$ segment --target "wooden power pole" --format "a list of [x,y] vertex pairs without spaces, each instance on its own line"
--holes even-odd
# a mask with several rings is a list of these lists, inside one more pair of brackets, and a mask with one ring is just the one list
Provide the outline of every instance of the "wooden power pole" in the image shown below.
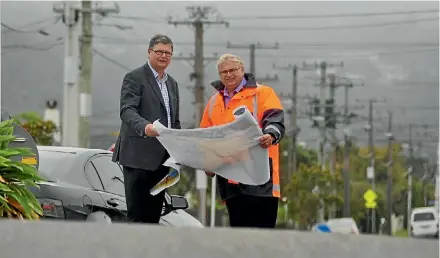
[[391,236],[392,236],[392,218],[393,208],[392,187],[392,181],[393,159],[393,144],[392,123],[392,113],[390,110],[388,113],[389,120],[388,127],[388,154],[387,175],[387,218],[386,216],[387,224],[387,234]]
[[[79,147],[90,148],[90,117],[92,113],[92,61],[92,14],[96,13],[102,16],[105,16],[110,13],[119,13],[119,8],[117,3],[110,7],[105,7],[99,2],[95,2],[95,6],[92,6],[92,1],[81,1],[81,7],[73,7],[75,11],[81,14],[82,24],[82,34],[80,42],[80,61],[79,88],[79,92],[75,92],[75,95],[79,93],[79,100],[77,96],[74,101],[77,105],[79,102],[79,126],[78,130],[74,129],[71,133],[78,134],[77,138],[79,142]],[[77,110],[63,110],[63,114],[64,116],[70,112],[69,117],[63,118],[63,120],[77,119]],[[69,133],[69,121],[67,121],[63,124],[63,140],[73,136],[64,135]],[[57,13],[65,15],[65,4],[61,5],[54,5],[53,10]],[[76,67],[71,69],[77,69]]]
[[297,124],[297,83],[297,76],[298,66],[290,64],[289,66],[285,67],[277,67],[274,63],[273,67],[276,69],[285,70],[292,70],[292,92],[290,100],[291,100],[290,119],[290,126],[292,131],[291,139],[288,143],[288,167],[287,176],[288,180],[291,180],[292,174],[296,173],[297,165],[297,157],[296,153],[297,147],[297,138],[299,131]]

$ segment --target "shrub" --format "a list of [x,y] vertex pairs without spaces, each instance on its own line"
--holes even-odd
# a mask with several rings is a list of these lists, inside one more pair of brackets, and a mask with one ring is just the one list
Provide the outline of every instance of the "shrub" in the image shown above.
[[13,120],[8,120],[0,123],[0,218],[28,219],[31,220],[39,219],[42,214],[42,209],[38,201],[28,188],[31,186],[39,188],[36,182],[44,180],[37,173],[37,169],[33,166],[22,163],[18,161],[12,161],[10,157],[17,156],[31,156],[35,155],[30,149],[24,148],[9,148],[9,143],[15,139],[13,135]]
[[57,132],[57,127],[52,121],[48,120],[44,120],[38,113],[32,112],[24,112],[14,117],[15,122],[19,124],[32,136],[34,140],[38,145],[49,146],[53,145],[54,141],[54,133]]

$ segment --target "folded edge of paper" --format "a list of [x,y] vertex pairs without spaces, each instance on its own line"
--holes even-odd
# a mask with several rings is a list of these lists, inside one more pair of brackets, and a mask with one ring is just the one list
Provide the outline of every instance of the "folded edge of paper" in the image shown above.
[[177,164],[174,159],[170,157],[170,158],[166,160],[163,164],[165,166],[170,167],[170,170],[165,177],[150,190],[150,194],[154,196],[166,189],[170,187],[175,185],[180,179],[180,165]]

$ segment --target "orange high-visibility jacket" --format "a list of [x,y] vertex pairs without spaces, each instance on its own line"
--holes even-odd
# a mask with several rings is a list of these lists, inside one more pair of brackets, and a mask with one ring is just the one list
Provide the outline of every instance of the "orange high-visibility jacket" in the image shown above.
[[279,143],[284,135],[285,128],[284,123],[284,112],[279,99],[275,92],[271,87],[257,84],[253,75],[245,73],[246,83],[241,91],[235,94],[226,107],[224,100],[223,93],[225,86],[219,81],[215,81],[210,84],[219,91],[211,97],[205,108],[200,127],[205,128],[229,123],[235,120],[233,110],[240,106],[245,105],[254,116],[258,122],[264,134],[271,134],[275,139],[272,146],[268,149],[269,155],[270,177],[268,182],[262,185],[257,186],[247,185],[228,180],[219,176],[217,180],[220,195],[223,200],[226,200],[237,195],[270,196],[281,198],[280,188],[279,165]]

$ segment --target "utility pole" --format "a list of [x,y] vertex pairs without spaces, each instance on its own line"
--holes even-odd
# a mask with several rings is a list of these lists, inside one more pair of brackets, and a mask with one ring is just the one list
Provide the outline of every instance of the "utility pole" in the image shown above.
[[[335,132],[336,123],[335,104],[335,91],[337,86],[336,83],[336,74],[329,74],[329,86],[330,90],[329,107],[331,109],[330,114],[328,114],[329,118],[328,122],[329,122],[328,126],[330,130],[331,138],[330,143],[331,141],[331,148],[330,169],[330,173],[335,177],[336,169],[336,154],[337,142]],[[336,217],[336,204],[333,202],[329,210],[329,219]],[[338,189],[334,188],[333,190],[333,194],[336,195]]]
[[344,84],[344,126],[345,124],[344,133],[344,161],[343,168],[344,190],[344,204],[343,213],[344,217],[350,217],[351,209],[350,205],[351,197],[351,190],[349,169],[350,165],[350,146],[351,142],[350,138],[349,131],[350,118],[348,109],[349,101],[349,89],[354,86],[351,82],[347,84]]
[[[368,132],[369,160],[369,165],[366,172],[368,181],[371,182],[373,192],[376,188],[375,183],[375,161],[374,138],[374,134],[373,103],[386,102],[386,99],[383,100],[372,99],[368,100],[369,106],[368,124],[363,129]],[[367,229],[371,229],[371,233],[375,235],[376,227],[376,209],[368,209]],[[363,101],[358,99],[357,99],[357,101]]]
[[288,168],[287,175],[289,181],[297,169],[297,137],[300,131],[297,125],[297,118],[298,120],[297,113],[297,77],[298,65],[290,65],[286,67],[277,67],[274,63],[273,67],[282,70],[291,70],[293,79],[292,84],[292,88],[291,101],[292,105],[290,111],[290,125],[292,128],[292,132],[291,139],[288,143]]
[[[423,194],[424,206],[428,206],[428,202],[427,195],[426,187],[429,174],[429,161],[427,156],[422,156],[423,160],[424,175],[422,179],[422,190]],[[424,129],[424,140],[427,141],[428,141],[428,126],[429,125],[426,124],[422,125]]]
[[413,152],[412,131],[412,124],[409,124],[409,162],[408,177],[407,206],[407,228],[408,236],[411,236],[411,222],[412,202],[412,183],[413,163]]
[[387,217],[386,219],[388,223],[387,231],[388,235],[392,236],[392,218],[393,208],[392,187],[392,181],[393,159],[393,144],[392,123],[392,113],[390,110],[388,113],[389,118],[388,125],[388,154],[387,175],[387,204],[388,202],[387,209]]
[[326,141],[325,133],[326,129],[325,118],[325,107],[326,93],[325,89],[326,85],[326,74],[327,66],[326,62],[321,62],[319,66],[321,75],[320,82],[320,114],[322,117],[322,119],[319,124],[320,132],[320,136],[319,153],[321,168],[323,171],[325,168],[325,160],[324,149]]
[[[368,169],[369,173],[367,173],[367,178],[371,181],[372,189],[374,192],[375,190],[375,161],[374,140],[373,136],[374,138],[373,132],[374,134],[373,117],[373,99],[369,100],[369,108],[368,125],[369,153],[369,167]],[[375,209],[371,209],[371,217],[369,221],[370,221],[371,225],[371,233],[375,235]]]
[[80,135],[80,147],[86,148],[90,148],[90,118],[92,111],[91,87],[93,58],[92,49],[92,11],[91,13],[92,6],[91,1],[82,1],[82,34],[80,44],[80,83],[80,127],[79,131]]
[[436,159],[437,159],[435,163],[436,164],[435,169],[435,189],[434,200],[435,204],[434,205],[438,215],[440,212],[440,207],[439,203],[440,199],[440,176],[439,172],[440,168],[440,143],[437,147],[437,152]]
[[[72,2],[66,2],[61,5],[54,5],[53,10],[57,13],[63,14],[63,19],[68,29],[66,44],[66,56],[65,69],[70,70],[73,78],[67,80],[67,86],[64,90],[63,113],[62,138],[62,145],[89,148],[90,146],[90,120],[92,104],[92,89],[91,85],[92,75],[92,13],[97,13],[104,16],[110,13],[119,13],[119,8],[117,4],[110,8],[102,6],[99,2],[93,8],[92,1],[81,1],[81,7],[74,6]],[[76,56],[76,51],[69,49],[76,47],[77,37],[75,33],[76,26],[81,15],[82,21],[82,33],[79,50],[80,60],[79,89],[77,83],[78,62]],[[75,43],[68,43],[71,41]]]
[[[194,27],[195,31],[194,71],[195,87],[196,109],[196,123],[200,123],[204,110],[204,59],[205,61],[203,48],[204,44],[204,25],[222,25],[229,26],[229,23],[223,20],[210,20],[208,15],[213,12],[213,8],[206,6],[190,6],[186,8],[189,14],[190,20],[174,21],[171,17],[168,22],[169,23],[177,27],[179,25],[188,25]],[[203,225],[206,225],[206,188],[202,189],[198,189],[199,200],[198,211],[198,215],[199,219]],[[200,175],[204,177],[204,181],[207,181],[206,175]]]
[[[314,66],[307,65],[304,61],[303,65],[303,69],[307,69],[313,67],[320,70],[320,99],[319,103],[320,109],[320,113],[318,118],[316,118],[319,126],[320,136],[319,148],[318,153],[319,153],[318,158],[319,163],[322,170],[325,170],[325,161],[324,148],[326,140],[325,132],[326,130],[325,112],[326,102],[326,84],[327,68],[334,67],[342,67],[344,63],[336,64],[329,64],[326,62],[315,63]],[[318,221],[320,222],[324,221],[324,204],[322,200],[320,200],[320,207],[318,213]]]
[[62,146],[79,147],[79,116],[77,75],[78,69],[77,70],[78,64],[76,48],[76,43],[78,42],[76,29],[79,18],[79,11],[74,6],[72,2],[66,2],[61,6],[57,7],[53,7],[54,12],[62,14],[63,22],[66,26],[65,50],[64,55],[64,76],[62,120],[61,133],[62,138],[61,142]]
[[315,62],[314,66],[307,65],[305,62],[303,65],[303,70],[308,68],[313,67],[320,70],[320,81],[319,85],[320,89],[320,97],[319,101],[320,111],[320,115],[319,113],[320,118],[317,118],[319,126],[320,134],[319,160],[322,170],[326,169],[325,168],[325,161],[324,148],[326,140],[325,133],[327,126],[325,119],[326,97],[326,84],[327,68],[336,67],[343,67],[343,61],[339,64],[329,64],[326,62],[320,62],[319,64]]
[[80,135],[80,147],[89,148],[90,144],[90,123],[89,116],[91,116],[91,109],[92,105],[91,94],[92,62],[92,24],[91,1],[82,1],[82,35],[80,41],[80,57],[81,55],[80,64],[80,127],[79,131]]
[[259,42],[246,45],[235,44],[231,44],[229,41],[227,44],[227,48],[244,49],[249,49],[250,53],[250,68],[249,72],[253,74],[256,78],[256,59],[255,55],[256,49],[278,49],[280,44],[276,43],[272,46],[265,46],[260,43]]

